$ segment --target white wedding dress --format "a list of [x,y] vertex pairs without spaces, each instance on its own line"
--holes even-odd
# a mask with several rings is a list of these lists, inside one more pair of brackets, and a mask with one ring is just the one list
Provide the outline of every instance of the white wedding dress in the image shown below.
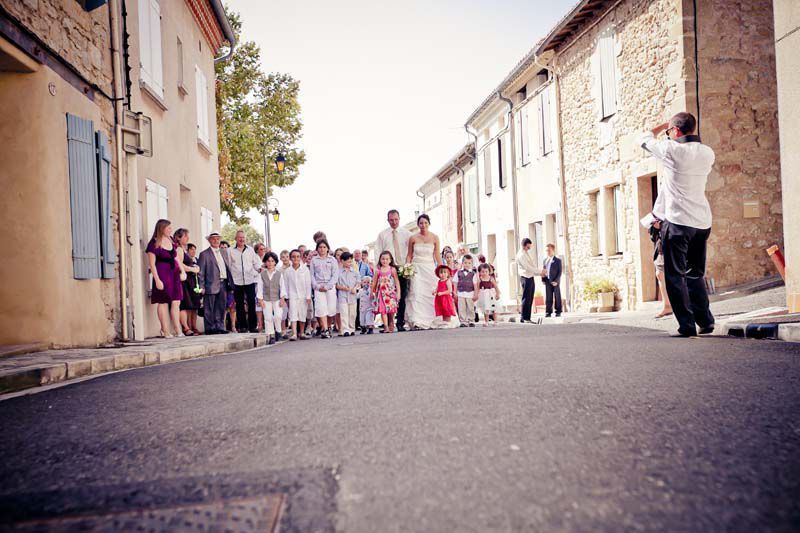
[[435,271],[436,266],[433,255],[434,243],[414,243],[413,264],[415,272],[409,283],[409,293],[406,300],[406,320],[413,328],[428,329],[439,326],[435,315],[434,300],[433,292],[436,288],[438,281]]

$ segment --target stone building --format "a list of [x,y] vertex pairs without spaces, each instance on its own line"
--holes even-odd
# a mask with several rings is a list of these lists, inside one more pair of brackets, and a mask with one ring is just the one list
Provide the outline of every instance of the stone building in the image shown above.
[[[188,226],[199,243],[205,220],[217,224],[219,208],[215,147],[213,60],[223,41],[233,42],[233,35],[219,0],[127,0],[0,0],[0,169],[0,184],[4,192],[0,205],[0,223],[6,230],[7,258],[2,262],[0,292],[0,345],[88,346],[157,333],[145,325],[150,320],[147,302],[148,279],[142,254],[152,214],[162,215],[167,204],[176,226]],[[162,98],[160,104],[146,101],[142,91],[151,89]],[[155,194],[149,194],[147,179],[160,177]],[[206,91],[196,91],[201,79]],[[206,146],[197,147],[201,134]]]
[[793,134],[800,123],[800,42],[800,3],[795,0],[774,0],[777,83],[781,145],[781,164],[783,207],[783,218],[786,271],[787,304],[790,312],[800,312],[800,153],[794,145]]
[[[0,189],[0,224],[5,230],[4,243],[7,251],[0,267],[0,345],[33,344],[69,346],[99,344],[121,335],[121,299],[118,257],[116,157],[114,153],[114,91],[108,7],[87,11],[75,0],[0,0]],[[102,157],[97,157],[101,143],[104,147]]]
[[474,160],[474,146],[470,143],[462,148],[451,158],[424,184],[418,189],[417,194],[421,199],[423,207],[422,211],[431,217],[431,229],[439,236],[442,247],[449,246],[456,252],[462,245],[472,252],[478,251],[477,200],[477,176]]
[[[687,110],[698,116],[702,138],[718,155],[706,189],[715,220],[708,248],[707,278],[718,288],[758,279],[775,271],[763,249],[782,240],[781,200],[775,74],[775,54],[771,0],[699,0],[695,3],[687,0],[581,0],[536,47],[537,62],[555,73],[559,99],[565,195],[566,229],[570,245],[570,263],[574,287],[578,289],[591,277],[611,278],[619,288],[619,308],[632,309],[659,297],[651,258],[653,247],[639,219],[650,211],[658,190],[658,169],[653,159],[637,146],[636,138],[678,111]],[[579,290],[572,295],[585,309]]]

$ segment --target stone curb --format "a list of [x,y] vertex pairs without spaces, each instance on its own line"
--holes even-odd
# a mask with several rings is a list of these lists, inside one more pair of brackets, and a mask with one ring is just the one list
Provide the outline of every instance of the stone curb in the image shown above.
[[85,359],[70,359],[62,362],[55,360],[7,370],[0,371],[0,395],[40,386],[49,385],[88,376],[104,374],[116,371],[162,364],[208,356],[239,352],[266,345],[267,337],[266,333],[251,337],[231,340],[218,338],[202,344],[156,348],[149,350],[122,350],[118,353],[93,357],[89,356]]
[[788,342],[800,342],[800,323],[757,322],[730,322],[723,325],[723,334],[734,337],[756,339],[765,339],[780,340]]

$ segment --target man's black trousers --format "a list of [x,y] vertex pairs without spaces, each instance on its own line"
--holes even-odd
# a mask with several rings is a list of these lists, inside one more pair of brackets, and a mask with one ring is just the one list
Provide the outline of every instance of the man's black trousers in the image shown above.
[[[234,296],[236,307],[237,320],[236,321],[236,328],[238,332],[244,332],[248,331],[253,332],[257,330],[257,317],[255,308],[256,294],[256,283],[245,285],[235,285],[234,292]],[[247,305],[247,311],[245,311],[245,302]]]
[[560,290],[560,285],[553,286],[551,282],[548,280],[544,282],[546,289],[546,314],[548,315],[552,314],[554,300],[555,302],[555,311],[558,316],[562,313],[562,298]]
[[398,302],[398,306],[395,320],[397,329],[402,330],[405,323],[405,315],[406,301],[409,285],[409,278],[399,277],[401,296]]
[[534,277],[526,278],[528,277],[520,277],[522,288],[521,320],[526,321],[531,321],[531,312],[534,299],[535,285]]
[[670,303],[679,325],[679,333],[686,335],[696,335],[697,331],[696,327],[706,328],[714,325],[714,318],[709,308],[709,302],[704,279],[706,260],[706,248],[711,229],[699,229],[668,222],[664,222],[661,229],[666,288]]

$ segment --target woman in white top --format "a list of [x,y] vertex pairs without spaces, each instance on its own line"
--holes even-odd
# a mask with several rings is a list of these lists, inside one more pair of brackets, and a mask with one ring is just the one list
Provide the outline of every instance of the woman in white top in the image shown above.
[[436,321],[433,290],[437,287],[438,279],[434,271],[441,261],[438,236],[429,231],[430,219],[425,213],[418,217],[417,222],[420,232],[411,237],[408,244],[407,261],[413,265],[415,272],[410,282],[409,292],[406,302],[406,319],[413,329],[429,329],[436,326]]

